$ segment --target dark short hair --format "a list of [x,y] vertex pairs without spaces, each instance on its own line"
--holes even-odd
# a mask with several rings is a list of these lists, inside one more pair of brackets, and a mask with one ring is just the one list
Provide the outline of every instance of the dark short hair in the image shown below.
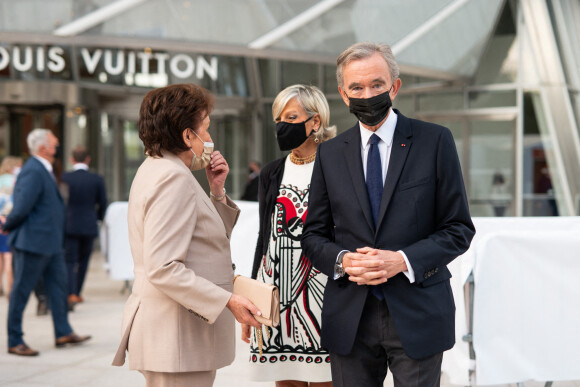
[[89,155],[87,149],[82,146],[78,146],[73,149],[72,153],[72,157],[74,161],[78,163],[82,163],[86,160]]
[[176,154],[189,149],[182,139],[182,132],[189,127],[196,132],[204,118],[213,111],[214,99],[211,93],[202,87],[192,84],[176,84],[150,91],[145,95],[140,108],[138,124],[139,136],[144,145],[146,154],[155,157],[162,157],[162,151],[167,151]]

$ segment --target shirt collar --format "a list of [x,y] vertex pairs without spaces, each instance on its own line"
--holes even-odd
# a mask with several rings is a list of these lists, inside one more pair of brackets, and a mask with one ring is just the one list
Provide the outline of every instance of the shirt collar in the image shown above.
[[391,108],[390,112],[387,118],[383,124],[374,132],[367,129],[359,122],[359,126],[361,135],[361,144],[363,148],[367,146],[369,142],[370,137],[375,134],[381,138],[381,140],[387,144],[387,145],[391,147],[397,122],[397,115],[393,109]]
[[87,164],[83,163],[75,163],[72,168],[73,168],[74,171],[81,170],[88,170],[89,168]]
[[47,169],[49,173],[53,173],[53,168],[50,162],[47,160],[39,156],[35,155],[32,156],[39,161],[40,161],[43,166]]

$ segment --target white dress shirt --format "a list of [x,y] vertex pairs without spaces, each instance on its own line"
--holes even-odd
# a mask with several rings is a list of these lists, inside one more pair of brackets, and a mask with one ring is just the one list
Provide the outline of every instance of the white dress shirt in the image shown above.
[[[397,115],[392,108],[386,120],[375,132],[366,129],[359,121],[359,125],[361,137],[361,153],[364,175],[366,180],[367,159],[370,146],[370,137],[375,133],[381,140],[377,143],[381,159],[381,167],[383,182],[383,186],[385,184],[391,152],[394,134],[397,122]],[[405,261],[408,270],[403,272],[407,277],[411,283],[415,283],[415,277],[414,272],[406,255],[402,250],[399,250]],[[349,252],[344,250],[339,253],[337,260],[343,252]],[[340,278],[339,277],[336,272],[335,274],[334,279]]]
[[72,168],[75,171],[80,170],[84,170],[88,171],[89,169],[88,165],[84,163],[75,163]]

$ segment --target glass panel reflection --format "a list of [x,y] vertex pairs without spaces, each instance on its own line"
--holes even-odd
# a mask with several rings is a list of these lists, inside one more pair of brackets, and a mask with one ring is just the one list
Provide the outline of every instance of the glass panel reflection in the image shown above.
[[124,160],[124,170],[125,194],[128,199],[129,193],[133,179],[139,167],[145,158],[143,144],[139,138],[137,124],[135,121],[124,120],[123,124]]
[[470,208],[472,216],[513,216],[514,169],[513,164],[513,135],[515,128],[515,121],[473,121],[469,123],[470,143],[470,153],[469,188]]
[[516,106],[516,94],[515,90],[509,90],[505,91],[474,91],[469,93],[469,108],[484,108],[493,107],[512,106]]
[[435,93],[427,95],[419,95],[419,111],[431,111],[454,110],[459,110],[463,108],[463,93]]
[[524,155],[523,216],[559,216],[558,202],[563,200],[561,182],[558,178],[559,174],[557,169],[554,150],[545,119],[543,106],[539,94],[533,93],[527,93],[524,97]]
[[281,90],[288,86],[296,84],[302,84],[318,86],[319,85],[318,68],[317,64],[284,61],[286,62],[282,62],[281,77],[281,83],[282,81]]

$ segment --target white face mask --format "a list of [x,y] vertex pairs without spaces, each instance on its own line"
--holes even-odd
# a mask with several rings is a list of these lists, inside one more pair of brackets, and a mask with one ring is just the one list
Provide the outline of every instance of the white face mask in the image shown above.
[[193,155],[193,158],[190,165],[190,170],[193,171],[200,170],[206,167],[210,164],[211,159],[211,155],[213,151],[214,147],[214,142],[205,142],[193,131],[192,131],[200,141],[203,141],[204,149],[201,156],[196,155],[192,148],[189,148]]

